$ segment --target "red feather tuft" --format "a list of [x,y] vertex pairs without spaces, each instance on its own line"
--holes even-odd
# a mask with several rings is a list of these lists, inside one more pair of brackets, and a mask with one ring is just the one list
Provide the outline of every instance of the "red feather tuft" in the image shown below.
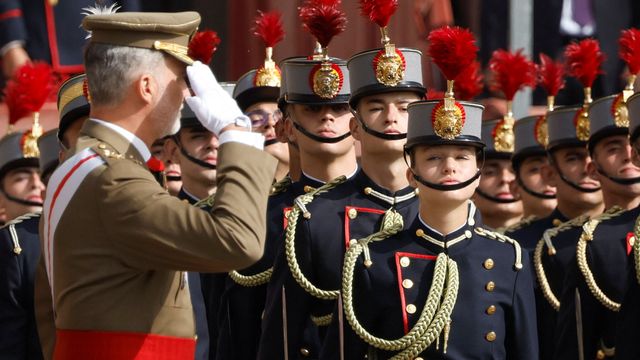
[[526,86],[532,87],[536,85],[537,76],[535,64],[526,58],[522,53],[522,49],[515,52],[516,53],[500,49],[493,52],[489,65],[490,70],[494,73],[494,82],[492,85],[492,90],[499,90],[503,92],[507,100],[512,101],[517,91]]
[[302,20],[304,27],[313,35],[323,48],[327,47],[334,37],[345,30],[347,21],[346,14],[340,8],[341,0],[307,0],[299,10],[299,15]]
[[567,65],[569,75],[578,78],[584,87],[591,87],[597,75],[603,73],[600,68],[601,64],[605,60],[605,56],[601,51],[598,41],[593,39],[586,39],[576,43],[572,43],[567,46],[565,50],[566,63]]
[[456,99],[465,100],[471,100],[483,91],[483,76],[481,72],[481,66],[478,61],[474,61],[473,63],[462,71],[455,80],[454,89]]
[[431,88],[430,87],[427,91],[426,98],[428,100],[440,100],[444,98],[445,94],[445,92]]
[[209,64],[221,40],[218,36],[217,32],[210,30],[204,30],[196,33],[191,40],[188,47],[188,56],[194,60],[202,62],[204,64]]
[[264,13],[259,11],[259,14],[255,21],[254,34],[260,37],[264,42],[267,47],[273,47],[284,38],[284,31],[281,18],[281,13],[276,11],[268,12]]
[[455,80],[461,72],[475,61],[478,49],[474,35],[471,31],[458,27],[452,27],[447,26],[431,31],[428,38],[430,44],[428,49],[429,55],[444,74],[448,80]]
[[54,86],[54,81],[52,69],[50,65],[42,62],[34,62],[28,63],[20,67],[8,82],[4,92],[6,102],[9,109],[9,124],[13,124],[22,118],[33,112],[39,112],[52,91]]
[[156,156],[152,156],[147,162],[147,165],[150,171],[155,172],[161,172],[165,170],[165,166],[163,162],[155,157]]
[[622,60],[625,61],[629,68],[630,74],[638,74],[640,71],[640,30],[632,27],[631,29],[623,30],[619,42],[620,49],[619,50],[619,55]]
[[380,27],[386,27],[388,24],[392,15],[394,14],[398,7],[398,0],[360,0],[360,6],[362,15],[368,18],[375,23]]
[[555,62],[548,56],[546,54],[540,53],[540,63],[537,67],[538,73],[538,81],[543,89],[546,91],[548,96],[556,96],[560,90],[564,87],[564,82],[565,70],[563,64],[560,62]]

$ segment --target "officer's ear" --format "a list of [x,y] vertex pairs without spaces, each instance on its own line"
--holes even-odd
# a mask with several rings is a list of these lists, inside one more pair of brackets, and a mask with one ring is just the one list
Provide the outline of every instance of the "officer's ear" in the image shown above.
[[133,85],[134,93],[139,99],[148,104],[153,104],[154,100],[155,101],[154,97],[158,94],[159,85],[155,77],[149,73],[143,73],[137,77]]
[[[164,143],[163,147],[165,156],[165,162],[170,163],[180,164],[180,158],[178,152],[178,147],[173,137],[169,137]],[[174,136],[180,136],[179,133]]]
[[594,161],[590,161],[587,165],[587,175],[592,179],[600,182],[601,181],[600,176],[597,171],[596,166]]
[[541,167],[541,176],[544,182],[550,186],[553,187],[557,187],[558,183],[558,175],[556,169],[550,164],[543,164]]

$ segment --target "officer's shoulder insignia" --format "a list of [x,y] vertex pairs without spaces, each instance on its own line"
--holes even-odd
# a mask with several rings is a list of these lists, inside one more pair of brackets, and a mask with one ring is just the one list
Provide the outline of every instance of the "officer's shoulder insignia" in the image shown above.
[[519,243],[515,240],[510,237],[495,231],[493,231],[480,227],[474,228],[475,233],[481,236],[489,239],[496,240],[500,242],[512,245],[514,249],[515,253],[515,259],[514,266],[517,271],[523,268],[522,259],[522,251]]
[[116,160],[125,159],[125,156],[116,151],[113,147],[103,142],[101,142],[96,145],[90,148],[104,160],[108,163],[111,161]]
[[535,215],[530,215],[530,216],[523,218],[519,221],[514,224],[502,228],[496,229],[496,233],[497,232],[504,234],[516,231],[528,226],[534,221],[538,219]]
[[274,183],[271,188],[269,196],[273,196],[282,193],[288,190],[293,182],[290,176],[288,175],[279,181],[275,182]]
[[0,228],[1,229],[7,229],[11,238],[13,248],[13,252],[17,255],[20,255],[22,251],[20,244],[19,238],[15,229],[16,225],[26,220],[31,218],[40,217],[41,212],[34,212],[32,213],[28,213],[20,216],[8,222]]

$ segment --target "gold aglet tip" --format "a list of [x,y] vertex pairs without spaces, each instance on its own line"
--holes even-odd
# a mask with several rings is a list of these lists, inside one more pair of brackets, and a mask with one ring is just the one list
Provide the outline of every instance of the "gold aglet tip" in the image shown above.
[[447,90],[445,94],[444,101],[444,109],[448,111],[452,111],[454,108],[455,104],[454,91],[453,92],[454,86],[454,80],[447,80]]
[[585,87],[584,90],[584,101],[583,106],[586,110],[588,107],[588,105],[592,103],[591,88],[592,87]]

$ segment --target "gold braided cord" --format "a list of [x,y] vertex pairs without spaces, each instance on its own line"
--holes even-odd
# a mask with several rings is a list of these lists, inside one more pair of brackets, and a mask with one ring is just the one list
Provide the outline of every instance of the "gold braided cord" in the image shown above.
[[293,208],[288,217],[285,240],[285,252],[288,266],[292,275],[298,284],[309,294],[320,299],[329,300],[335,300],[339,294],[339,290],[324,290],[319,288],[312,283],[308,279],[302,272],[296,257],[295,248],[295,237],[297,224],[301,211],[307,219],[310,215],[305,207],[318,195],[331,190],[346,180],[346,176],[341,176],[320,187],[296,198]]
[[287,190],[291,185],[293,181],[289,174],[279,181],[273,183],[270,192],[269,196],[273,196],[281,193]]
[[634,257],[634,262],[636,278],[640,285],[640,216],[635,220],[634,233],[635,240],[633,245]]
[[477,234],[484,237],[502,242],[511,244],[514,248],[515,255],[515,259],[514,266],[517,271],[523,268],[522,259],[522,251],[519,243],[513,239],[505,235],[479,227],[474,228],[474,230]]
[[[444,297],[435,317],[428,327],[426,332],[407,348],[390,359],[394,360],[409,359],[413,359],[429,347],[434,341],[438,339],[443,329],[447,329],[451,323],[451,315],[457,299],[459,284],[459,275],[457,263],[451,259],[447,257],[447,265],[446,288]],[[448,330],[445,330],[444,341],[444,353],[446,353],[448,338]]]
[[548,229],[543,233],[543,238],[538,241],[533,255],[534,269],[544,297],[555,311],[559,311],[560,301],[554,293],[548,281],[542,261],[543,252],[545,243],[549,249],[550,255],[555,255],[555,249],[552,243],[552,238],[561,232],[583,225],[588,220],[588,216],[580,216],[565,222],[554,228]]
[[520,229],[530,224],[534,221],[538,219],[536,215],[532,215],[525,217],[520,220],[514,224],[505,227],[501,227],[494,230],[499,233],[504,234],[508,232],[512,232]]
[[325,326],[329,326],[332,322],[333,316],[332,314],[326,314],[328,315],[320,316],[311,316],[311,319],[314,324],[319,327]]
[[263,285],[268,283],[273,273],[273,267],[256,274],[252,275],[244,275],[234,270],[229,273],[229,277],[236,283],[242,286],[247,287],[253,287]]
[[202,209],[206,207],[213,207],[215,201],[215,197],[216,193],[213,193],[207,197],[198,201],[193,205],[196,207]]

